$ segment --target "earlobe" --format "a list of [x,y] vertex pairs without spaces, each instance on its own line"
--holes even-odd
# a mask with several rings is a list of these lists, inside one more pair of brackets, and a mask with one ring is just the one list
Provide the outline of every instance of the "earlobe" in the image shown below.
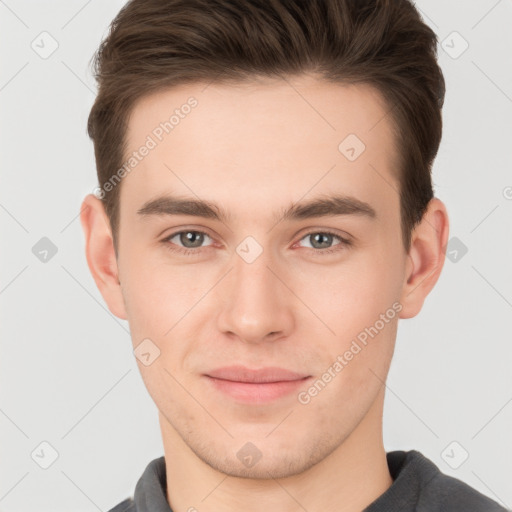
[[449,219],[445,204],[437,198],[432,198],[421,221],[412,232],[411,246],[407,258],[406,269],[401,299],[403,307],[399,318],[410,318],[416,316],[420,311],[427,296],[433,288],[439,278],[444,264],[446,247],[449,233]]
[[118,265],[115,254],[110,224],[101,200],[89,193],[84,199],[81,206],[80,219],[85,238],[85,249],[87,262],[93,278],[109,309],[117,318],[127,319],[126,312],[119,279]]

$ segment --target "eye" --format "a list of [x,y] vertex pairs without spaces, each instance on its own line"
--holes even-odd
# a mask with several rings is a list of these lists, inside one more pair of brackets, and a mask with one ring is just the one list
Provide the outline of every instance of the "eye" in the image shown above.
[[[202,247],[207,249],[212,246],[202,246],[206,239],[213,240],[207,233],[195,230],[184,230],[173,233],[161,241],[168,250],[186,255],[199,254]],[[328,231],[312,231],[302,237],[299,242],[307,239],[311,240],[310,247],[316,255],[323,255],[341,251],[345,247],[352,245],[351,241],[335,233]],[[333,244],[334,239],[338,239],[338,243]]]
[[163,242],[169,250],[185,254],[199,253],[196,249],[201,248],[201,247],[206,238],[211,239],[209,235],[201,231],[189,230],[185,230],[183,231],[175,232],[161,241]]
[[[310,247],[317,250],[313,252],[320,254],[328,254],[342,250],[346,246],[350,246],[352,242],[349,240],[344,238],[339,235],[329,231],[312,231],[304,236],[300,241],[308,239],[311,240]],[[334,245],[335,249],[331,248],[334,238],[340,241]]]

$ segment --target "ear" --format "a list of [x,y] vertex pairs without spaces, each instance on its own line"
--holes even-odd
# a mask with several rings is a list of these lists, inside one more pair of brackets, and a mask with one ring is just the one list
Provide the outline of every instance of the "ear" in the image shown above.
[[126,321],[127,317],[119,279],[118,264],[116,258],[111,231],[110,223],[101,200],[92,194],[88,194],[83,201],[81,208],[80,219],[85,236],[86,250],[86,258],[91,274],[109,309],[116,316]]
[[421,221],[412,232],[411,239],[411,246],[407,258],[405,278],[400,301],[403,307],[400,313],[400,318],[410,318],[415,316],[419,313],[428,294],[436,283],[441,273],[444,264],[446,248],[449,232],[449,223],[448,214],[444,203],[437,198],[433,198],[429,203],[426,211]]

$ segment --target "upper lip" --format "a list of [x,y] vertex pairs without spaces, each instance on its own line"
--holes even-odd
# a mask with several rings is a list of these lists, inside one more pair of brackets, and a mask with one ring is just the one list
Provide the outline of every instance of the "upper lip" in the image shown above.
[[264,383],[288,381],[300,380],[309,376],[282,368],[276,367],[267,367],[259,369],[252,369],[242,366],[230,366],[216,369],[208,372],[206,375],[214,378],[236,382],[257,383]]

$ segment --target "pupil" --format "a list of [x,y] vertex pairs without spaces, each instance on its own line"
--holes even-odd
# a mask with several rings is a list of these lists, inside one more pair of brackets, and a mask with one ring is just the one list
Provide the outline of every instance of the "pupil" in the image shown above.
[[[188,242],[192,242],[192,247],[194,247],[201,246],[202,242],[203,241],[201,237],[204,236],[200,233],[192,232],[186,232],[185,235],[185,240],[188,244]],[[187,245],[183,239],[183,233],[181,236],[181,241],[186,247]],[[194,239],[196,239],[195,242],[195,246],[194,243]]]
[[322,237],[325,237],[326,241],[323,245],[325,246],[327,244],[328,247],[329,243],[329,242],[332,236],[333,235],[319,233],[315,235],[314,234],[314,238],[315,244],[319,238],[320,240],[320,245],[322,245],[322,243],[321,241]]

